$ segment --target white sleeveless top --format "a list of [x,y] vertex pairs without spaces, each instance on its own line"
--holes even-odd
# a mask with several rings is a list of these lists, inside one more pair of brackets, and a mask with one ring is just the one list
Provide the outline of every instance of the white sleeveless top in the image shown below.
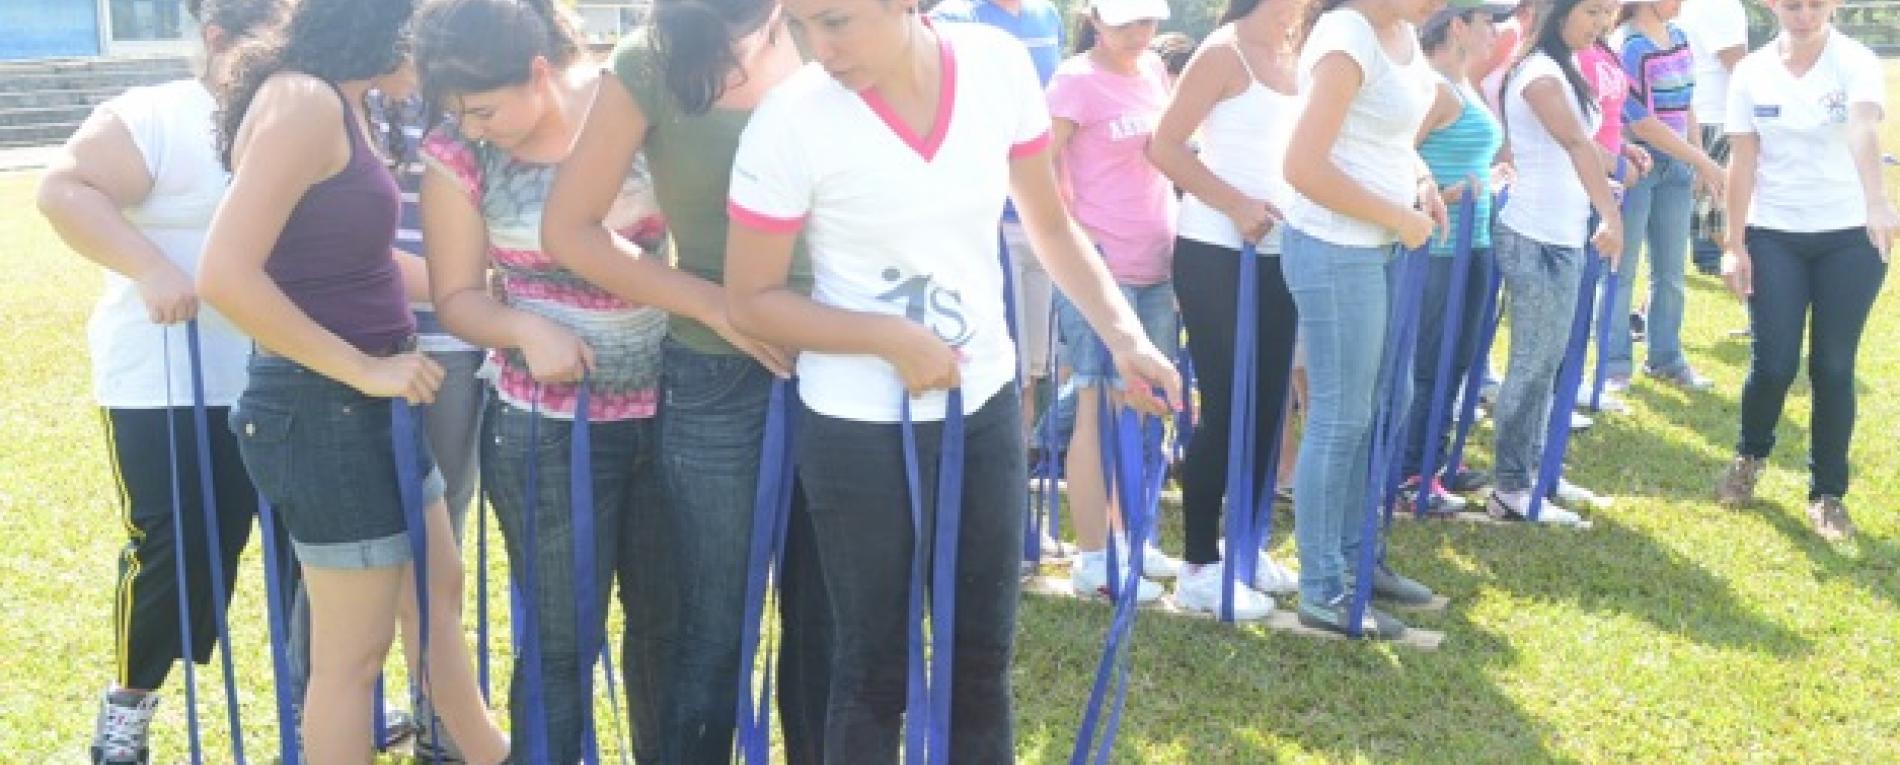
[[[1250,80],[1245,91],[1215,103],[1201,126],[1199,157],[1214,175],[1251,198],[1265,200],[1284,212],[1290,207],[1295,196],[1283,177],[1283,161],[1298,114],[1298,96],[1278,92],[1261,83],[1237,45],[1232,46]],[[1184,197],[1179,214],[1178,233],[1183,238],[1237,250],[1243,247],[1242,235],[1230,217],[1190,194]],[[1278,224],[1257,245],[1258,255],[1279,255],[1283,224]]]

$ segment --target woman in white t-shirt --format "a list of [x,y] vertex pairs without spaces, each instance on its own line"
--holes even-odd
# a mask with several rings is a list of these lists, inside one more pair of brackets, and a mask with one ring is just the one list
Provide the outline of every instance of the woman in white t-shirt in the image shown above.
[[[1568,347],[1587,244],[1615,264],[1623,246],[1620,210],[1609,183],[1602,153],[1592,137],[1605,117],[1589,84],[1575,62],[1574,52],[1593,44],[1617,12],[1617,0],[1558,0],[1540,25],[1526,53],[1505,75],[1501,114],[1516,173],[1492,240],[1511,311],[1509,362],[1494,414],[1496,429],[1495,487],[1486,502],[1490,514],[1501,519],[1526,520],[1541,459],[1556,377]],[[1579,516],[1547,501],[1537,516],[1540,522],[1576,524]],[[1594,234],[1589,231],[1592,209],[1599,218]]]
[[1737,454],[1716,489],[1723,504],[1737,507],[1752,500],[1756,480],[1775,444],[1774,432],[1801,361],[1802,334],[1811,322],[1808,370],[1812,389],[1809,518],[1822,538],[1838,542],[1855,532],[1843,501],[1849,480],[1848,452],[1856,417],[1855,363],[1861,336],[1886,274],[1900,217],[1882,185],[1878,127],[1884,115],[1883,65],[1870,50],[1833,27],[1830,20],[1838,0],[1769,0],[1783,33],[1775,41],[1743,59],[1735,68],[1724,123],[1732,145],[1724,277],[1749,308],[1752,348],[1750,371],[1743,388]]
[[[1183,609],[1217,613],[1225,592],[1219,542],[1228,475],[1240,258],[1245,243],[1254,242],[1259,257],[1256,273],[1255,356],[1259,383],[1253,425],[1257,447],[1251,480],[1264,482],[1272,440],[1281,434],[1298,318],[1281,269],[1280,222],[1292,198],[1281,169],[1297,108],[1294,37],[1301,5],[1293,0],[1230,0],[1213,30],[1182,74],[1149,148],[1150,160],[1184,190],[1172,271],[1198,384],[1200,413],[1182,470],[1185,565],[1177,581],[1176,600]],[[1291,574],[1262,553],[1253,580],[1234,588],[1233,611],[1238,620],[1266,618],[1276,606],[1267,593],[1288,592],[1294,583]],[[1188,143],[1198,133],[1198,154]]]
[[[1009,668],[1013,647],[1027,476],[1014,352],[1007,330],[994,228],[1006,198],[1013,198],[1034,247],[1053,279],[1106,342],[1131,404],[1152,415],[1166,414],[1178,400],[1179,382],[1168,360],[1148,340],[1105,267],[1062,207],[1049,155],[1050,119],[1033,67],[1023,46],[1001,30],[979,25],[933,24],[915,14],[915,0],[788,0],[784,14],[814,60],[767,95],[743,134],[732,173],[726,282],[728,311],[736,328],[761,340],[800,349],[796,456],[834,615],[831,695],[826,732],[827,762],[895,763],[906,697],[906,602],[912,571],[913,532],[899,423],[906,407],[919,424],[916,439],[926,517],[932,519],[946,389],[961,388],[966,431],[957,574],[954,678],[935,678],[952,686],[952,762],[1014,761]],[[815,274],[810,298],[786,286],[794,242],[803,237]]]
[[[1305,97],[1285,158],[1285,176],[1295,193],[1287,215],[1281,266],[1296,303],[1309,376],[1310,409],[1295,475],[1295,536],[1300,552],[1300,619],[1309,626],[1344,633],[1348,623],[1352,568],[1358,561],[1376,400],[1389,384],[1408,385],[1409,375],[1382,368],[1389,314],[1398,288],[1400,247],[1418,248],[1444,223],[1445,210],[1436,185],[1413,143],[1433,99],[1436,78],[1413,30],[1443,3],[1439,0],[1331,0],[1312,26],[1298,60],[1298,89]],[[1383,601],[1420,605],[1435,598],[1430,589],[1381,565],[1373,574],[1372,590]],[[1375,608],[1365,616],[1366,635],[1393,639],[1406,629],[1399,620]]]
[[[114,599],[115,677],[102,702],[91,748],[92,762],[121,765],[147,761],[149,725],[170,667],[181,655],[175,546],[182,540],[172,518],[174,477],[181,501],[190,627],[195,649],[187,661],[208,662],[217,629],[201,491],[213,492],[224,580],[216,584],[229,592],[253,523],[257,496],[224,420],[245,383],[249,341],[222,316],[199,305],[193,284],[210,220],[228,183],[213,141],[216,104],[206,76],[129,90],[99,106],[59,152],[39,187],[38,206],[70,249],[105,268],[105,289],[87,325],[95,398],[102,411],[127,541],[121,553]],[[232,46],[282,12],[280,0],[205,0],[189,6],[202,31],[208,73]],[[197,321],[209,437],[211,487],[200,486],[193,408],[193,383],[185,322]],[[176,477],[169,461],[174,448],[179,461]]]

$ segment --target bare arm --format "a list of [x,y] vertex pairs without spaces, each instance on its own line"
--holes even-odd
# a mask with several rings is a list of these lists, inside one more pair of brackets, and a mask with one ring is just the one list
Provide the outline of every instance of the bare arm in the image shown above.
[[1882,176],[1882,153],[1879,143],[1878,129],[1883,117],[1883,110],[1878,104],[1857,102],[1850,105],[1848,125],[1848,140],[1867,205],[1868,234],[1883,260],[1890,260],[1892,242],[1896,236],[1900,236],[1900,217],[1887,193]]
[[[1183,406],[1179,375],[1147,338],[1143,328],[1085,234],[1069,214],[1058,193],[1047,149],[1011,160],[1011,192],[1034,252],[1057,287],[1077,308],[1108,347],[1124,380],[1130,405],[1151,414],[1163,414]],[[1155,398],[1153,388],[1162,388],[1164,398]]]
[[276,75],[261,88],[243,122],[233,159],[233,181],[212,222],[197,285],[202,296],[260,345],[332,379],[348,384],[370,395],[405,397],[417,403],[431,400],[441,372],[416,354],[379,360],[364,354],[306,315],[263,269],[291,212],[308,188],[342,168],[346,161],[348,137],[343,134],[342,104],[326,84],[305,75]]
[[1049,151],[1055,169],[1061,201],[1067,209],[1073,209],[1075,202],[1074,181],[1069,164],[1065,160],[1067,147],[1075,132],[1077,125],[1071,121],[1058,117],[1051,120]]
[[658,257],[644,257],[640,248],[606,227],[605,220],[650,127],[637,102],[616,77],[603,77],[577,140],[558,171],[545,208],[542,226],[542,247],[554,261],[610,293],[630,302],[655,306],[702,323],[780,375],[789,373],[789,363],[782,351],[768,347],[734,330],[728,321],[721,285],[674,268]]
[[1342,130],[1353,96],[1363,84],[1363,73],[1350,57],[1340,51],[1327,54],[1315,67],[1307,103],[1295,125],[1285,163],[1285,178],[1294,189],[1315,203],[1339,213],[1394,230],[1407,248],[1421,246],[1430,236],[1433,226],[1432,218],[1414,209],[1379,198],[1340,169],[1331,159],[1331,151]]
[[1235,82],[1246,78],[1245,70],[1239,65],[1238,54],[1229,44],[1205,47],[1191,59],[1183,72],[1176,88],[1155,129],[1147,149],[1148,159],[1176,185],[1203,202],[1221,211],[1234,221],[1246,241],[1257,241],[1266,235],[1281,213],[1265,200],[1252,199],[1214,174],[1189,146],[1189,139],[1219,101],[1233,95]]
[[1745,231],[1756,184],[1760,150],[1759,135],[1751,133],[1730,133],[1728,137],[1730,151],[1725,209],[1727,234],[1726,239],[1727,249],[1722,266],[1723,279],[1737,296],[1746,299],[1752,292],[1752,262],[1746,247]]
[[194,319],[198,301],[191,278],[127,220],[122,210],[144,201],[154,185],[143,155],[123,122],[108,110],[95,110],[55,155],[38,189],[36,204],[62,240],[78,254],[137,283],[151,320],[162,325]]
[[1702,183],[1713,189],[1713,193],[1720,195],[1723,172],[1721,166],[1713,161],[1699,146],[1698,128],[1691,114],[1687,133],[1690,138],[1680,135],[1653,114],[1626,126],[1627,130],[1641,142],[1691,166]]
[[1557,77],[1545,75],[1524,86],[1523,96],[1538,120],[1552,136],[1556,143],[1566,151],[1600,221],[1592,240],[1599,254],[1608,259],[1613,267],[1619,262],[1622,250],[1622,222],[1619,206],[1612,191],[1598,145],[1589,135],[1584,124],[1578,120],[1567,100],[1570,96]]

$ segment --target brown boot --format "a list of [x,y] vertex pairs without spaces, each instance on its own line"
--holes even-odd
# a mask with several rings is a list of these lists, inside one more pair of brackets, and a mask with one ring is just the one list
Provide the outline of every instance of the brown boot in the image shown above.
[[1726,507],[1740,507],[1752,502],[1757,482],[1766,464],[1764,459],[1738,455],[1733,460],[1718,480],[1716,491],[1718,503]]
[[1809,503],[1807,513],[1817,533],[1824,539],[1830,542],[1844,541],[1854,536],[1855,530],[1846,508],[1840,498],[1829,496],[1820,496]]

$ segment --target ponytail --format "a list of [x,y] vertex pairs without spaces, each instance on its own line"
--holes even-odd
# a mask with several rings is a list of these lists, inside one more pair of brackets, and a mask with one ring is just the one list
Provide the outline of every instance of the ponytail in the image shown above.
[[656,0],[650,36],[659,61],[664,84],[688,114],[703,114],[727,92],[729,74],[740,66],[733,49],[734,39],[756,30],[769,20],[774,0]]
[[1088,52],[1098,44],[1098,34],[1094,23],[1095,15],[1093,9],[1087,9],[1077,14],[1076,19],[1074,36],[1074,43],[1071,53],[1077,55]]

